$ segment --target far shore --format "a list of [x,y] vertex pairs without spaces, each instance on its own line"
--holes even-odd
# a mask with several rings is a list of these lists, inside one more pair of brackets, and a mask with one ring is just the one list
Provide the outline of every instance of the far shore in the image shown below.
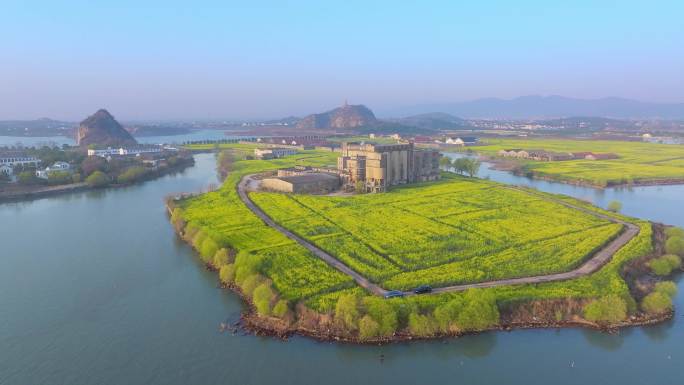
[[570,179],[561,179],[551,176],[541,175],[534,173],[530,175],[521,175],[515,172],[515,167],[510,166],[512,161],[491,156],[479,154],[480,159],[488,163],[492,164],[492,168],[499,171],[506,171],[518,176],[539,180],[561,183],[578,186],[589,187],[599,189],[637,187],[668,185],[679,185],[684,184],[684,178],[678,179],[640,180],[635,180],[630,183],[609,184],[605,186],[594,184],[588,181],[579,179],[574,180]]
[[125,187],[141,183],[161,177],[170,174],[182,171],[186,168],[194,164],[194,159],[193,162],[183,163],[174,167],[170,167],[161,169],[156,173],[129,184],[118,184],[114,183],[101,187],[92,186],[84,182],[52,186],[35,185],[23,186],[14,184],[10,185],[0,185],[0,204],[12,202],[28,201],[70,193],[92,190]]

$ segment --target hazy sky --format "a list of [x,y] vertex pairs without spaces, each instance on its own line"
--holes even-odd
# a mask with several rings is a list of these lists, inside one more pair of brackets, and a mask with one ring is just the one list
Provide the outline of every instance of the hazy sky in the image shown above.
[[120,119],[227,118],[275,117],[319,111],[341,104],[345,99],[380,110],[403,105],[466,100],[490,96],[509,98],[522,95],[549,94],[588,98],[618,96],[650,101],[684,102],[684,3],[680,1],[398,1],[158,1],[59,1],[3,0],[0,9],[0,119],[48,117],[77,120],[103,106]]

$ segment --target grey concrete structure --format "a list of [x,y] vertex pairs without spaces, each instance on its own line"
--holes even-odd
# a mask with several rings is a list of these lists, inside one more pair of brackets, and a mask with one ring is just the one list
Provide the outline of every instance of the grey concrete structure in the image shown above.
[[336,175],[328,173],[315,173],[311,172],[306,174],[287,176],[283,176],[263,179],[261,183],[262,189],[291,193],[305,193],[322,194],[331,192],[337,190],[340,186],[340,178]]
[[341,155],[338,159],[338,166],[345,178],[345,183],[355,185],[360,181],[367,192],[378,192],[385,191],[390,186],[416,182],[436,180],[440,178],[439,161],[440,155],[438,151],[429,149],[421,150],[415,149],[413,143],[384,144],[360,143],[343,143]]

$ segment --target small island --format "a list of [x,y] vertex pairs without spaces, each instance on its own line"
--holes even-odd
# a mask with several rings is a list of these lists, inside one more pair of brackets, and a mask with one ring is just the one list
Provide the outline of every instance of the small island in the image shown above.
[[683,230],[624,216],[569,197],[439,171],[439,157],[433,157],[430,151],[412,151],[402,143],[377,145],[343,144],[341,151],[303,146],[280,146],[246,142],[220,144],[219,170],[227,175],[222,188],[201,195],[185,194],[167,200],[171,221],[180,237],[192,245],[208,268],[217,272],[222,285],[240,294],[250,306],[242,318],[244,327],[258,333],[286,337],[295,333],[320,339],[361,343],[376,343],[427,338],[453,337],[482,331],[538,327],[587,327],[605,330],[659,322],[673,317],[672,299],[677,287],[666,279],[680,269],[684,246]]

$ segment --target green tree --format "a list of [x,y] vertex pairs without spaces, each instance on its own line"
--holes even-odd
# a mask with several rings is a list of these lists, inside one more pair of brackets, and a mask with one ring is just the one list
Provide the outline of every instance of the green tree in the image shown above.
[[463,175],[466,172],[468,159],[463,157],[459,158],[457,158],[452,161],[452,167],[456,173]]
[[95,171],[87,177],[85,181],[86,183],[92,187],[103,187],[108,185],[109,184],[109,180],[108,176],[101,171]]
[[197,232],[192,239],[192,244],[195,249],[198,250],[200,249],[205,239],[207,239],[207,235],[202,230],[198,230]]
[[469,158],[465,159],[467,160],[464,165],[465,166],[465,170],[464,170],[470,177],[474,177],[478,172],[480,168],[481,164],[482,163],[478,160],[474,158]]
[[666,242],[666,252],[669,254],[675,254],[680,256],[684,256],[684,238],[678,236],[674,236],[669,238]]
[[684,238],[684,229],[676,227],[670,227],[665,230],[665,234],[669,237],[679,237]]
[[190,223],[185,226],[185,227],[183,231],[183,237],[187,242],[192,243],[192,239],[193,240],[195,235],[200,231],[199,227],[194,223]]
[[484,290],[476,290],[472,289],[467,291],[464,297],[464,303],[462,311],[457,315],[456,322],[459,328],[463,330],[482,330],[495,325],[499,322],[499,313],[495,298],[491,292]]
[[609,295],[590,302],[590,303],[584,306],[584,315],[587,320],[602,323],[614,323],[624,320],[627,316],[627,305],[623,299],[616,295]]
[[670,297],[666,294],[658,291],[654,291],[646,296],[642,301],[641,308],[645,311],[650,314],[656,314],[671,310],[672,308],[672,302]]
[[28,171],[23,171],[18,174],[17,176],[17,180],[19,184],[26,185],[34,185],[43,182],[40,178],[37,178],[34,171],[32,171],[26,170]]
[[235,276],[235,265],[233,264],[230,264],[226,265],[220,266],[219,277],[221,281],[222,282],[226,284],[231,284],[234,282]]
[[622,206],[621,202],[614,200],[608,204],[607,210],[613,212],[617,213],[621,211],[622,207]]
[[55,172],[51,172],[48,176],[48,184],[53,185],[67,184],[72,182],[72,174],[66,171],[53,171]]
[[416,312],[414,312],[409,315],[408,326],[410,331],[412,335],[419,336],[430,336],[435,334],[438,330],[437,322],[431,316],[427,315],[422,315]]
[[213,263],[214,267],[219,268],[230,263],[229,254],[228,250],[224,248],[222,248],[215,252],[213,259]]
[[380,325],[369,315],[365,315],[360,319],[359,324],[359,338],[364,341],[380,336]]
[[674,282],[670,281],[662,281],[664,282],[660,282],[656,283],[654,290],[655,292],[659,292],[664,294],[673,299],[676,295],[678,290],[676,285]]
[[117,177],[117,182],[121,184],[127,184],[132,183],[141,179],[147,174],[147,170],[143,167],[139,166],[133,166],[128,168],[122,173]]
[[213,262],[213,258],[219,248],[218,244],[210,237],[207,236],[202,242],[200,246],[199,251],[201,257],[203,261],[208,262]]
[[270,314],[270,304],[275,294],[274,293],[269,282],[264,282],[255,288],[253,292],[253,302],[256,308],[258,313],[263,316],[266,316]]
[[248,277],[257,273],[261,273],[265,262],[263,255],[253,255],[245,252],[241,252],[236,256],[235,263],[236,268],[235,275],[235,282],[239,285]]
[[452,162],[450,158],[446,156],[441,156],[439,160],[439,163],[441,167],[448,171],[452,166]]
[[464,305],[464,299],[457,297],[437,307],[434,311],[434,317],[440,330],[445,333],[452,331],[454,327],[458,327],[456,324],[456,319],[458,315],[462,310]]
[[287,313],[288,313],[289,309],[288,301],[284,299],[280,299],[275,305],[272,310],[272,314],[277,317],[280,318],[284,318]]
[[248,297],[252,297],[255,289],[265,281],[265,279],[262,275],[258,274],[254,274],[245,278],[239,286],[243,294]]
[[398,327],[398,319],[397,312],[392,305],[385,300],[374,296],[368,296],[363,298],[363,303],[366,313],[372,317],[372,319],[378,323],[378,335],[385,337],[393,335]]
[[358,329],[358,320],[359,316],[358,303],[358,297],[354,294],[343,294],[338,299],[335,309],[335,320],[343,325],[347,329],[352,331]]
[[672,254],[668,254],[649,261],[648,265],[655,274],[661,276],[666,276],[670,274],[675,269],[679,269],[681,266],[681,259],[679,256]]

